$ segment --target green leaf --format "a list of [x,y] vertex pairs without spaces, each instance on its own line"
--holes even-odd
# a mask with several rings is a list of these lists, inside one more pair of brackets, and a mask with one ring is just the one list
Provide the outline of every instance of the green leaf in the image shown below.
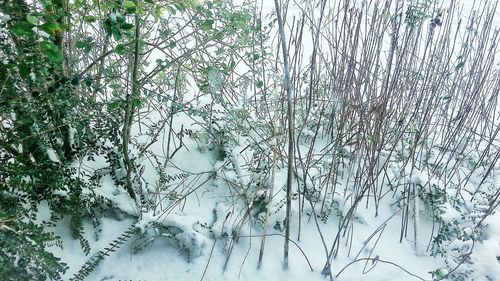
[[258,88],[262,88],[263,86],[263,82],[260,80],[259,80],[255,82],[255,86]]
[[236,63],[232,57],[231,57],[229,65],[229,68],[232,69],[235,67]]
[[250,22],[251,18],[250,16],[242,13],[235,13],[232,18],[232,25],[237,29],[241,29],[245,28],[248,24]]
[[84,53],[90,53],[95,44],[93,41],[92,37],[88,37],[84,39],[76,42],[75,45],[75,47],[79,49],[83,49]]
[[173,111],[174,110],[180,110],[184,108],[184,105],[180,103],[174,102],[172,102],[171,106]]
[[88,76],[84,78],[85,85],[89,87],[91,87],[93,83],[93,79],[90,77]]
[[168,11],[170,14],[175,15],[177,10],[176,9],[176,8],[169,5],[166,5],[165,7]]
[[62,30],[61,26],[58,23],[54,22],[49,22],[44,24],[40,27],[45,31],[53,36],[55,36],[57,32],[61,32]]
[[89,54],[92,49],[94,45],[94,43],[92,42],[90,43],[85,47],[87,48],[84,48],[84,53]]
[[52,43],[48,42],[43,42],[42,45],[44,51],[46,55],[49,60],[50,61],[55,64],[59,64],[63,61],[63,57],[62,54],[57,46]]
[[112,29],[113,25],[111,20],[112,19],[108,18],[104,21],[103,26],[103,27],[107,35],[110,36],[112,35]]
[[75,43],[75,47],[79,49],[82,49],[86,47],[87,45],[88,44],[84,41],[79,41]]
[[136,4],[134,2],[126,0],[126,1],[123,2],[123,6],[128,13],[134,13],[136,9]]
[[125,16],[120,13],[117,13],[116,16],[116,22],[122,24],[126,22]]
[[79,84],[80,80],[80,76],[79,75],[75,75],[71,80],[71,84],[75,86]]
[[22,79],[27,79],[30,72],[30,70],[28,66],[24,60],[22,60],[19,65],[19,73]]
[[114,52],[120,55],[121,55],[125,53],[125,46],[122,44],[118,44],[115,49]]
[[21,21],[11,26],[10,29],[12,33],[18,36],[33,36],[34,34],[33,30],[32,32],[33,25],[27,22],[23,21]]
[[91,16],[86,16],[84,17],[84,21],[91,23],[96,21],[96,17],[89,15]]
[[141,99],[139,98],[134,99],[132,100],[132,104],[134,108],[139,108],[141,105]]
[[134,26],[134,25],[129,23],[125,23],[121,25],[121,29],[125,30],[129,30],[133,28]]
[[210,19],[204,21],[200,24],[199,28],[204,31],[209,31],[213,28],[214,20]]
[[123,100],[117,100],[112,102],[107,105],[107,111],[110,112],[114,111],[115,110],[120,107],[123,102],[121,101]]
[[135,8],[136,6],[134,2],[132,1],[127,0],[123,2],[123,6],[127,9],[131,8]]
[[186,8],[186,5],[181,1],[174,3],[174,5],[178,11],[179,10],[180,12],[184,12]]
[[113,28],[112,30],[112,34],[115,40],[118,41],[122,38],[122,35],[119,29],[117,29]]

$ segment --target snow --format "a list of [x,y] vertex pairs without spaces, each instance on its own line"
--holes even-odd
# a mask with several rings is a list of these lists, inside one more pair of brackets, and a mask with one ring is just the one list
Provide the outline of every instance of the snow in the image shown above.
[[29,75],[29,76],[34,83],[36,80],[36,74],[34,72],[30,72]]
[[1,24],[8,22],[11,18],[11,16],[9,15],[1,15],[0,18],[0,23],[3,23]]
[[36,26],[32,28],[32,31],[36,34],[42,38],[46,38],[44,39],[50,38],[50,35],[46,32],[42,30],[41,30]]
[[50,148],[48,149],[47,150],[47,154],[49,158],[52,162],[59,163],[60,161],[54,149]]
[[460,217],[460,212],[455,209],[449,202],[447,202],[442,205],[441,210],[443,212],[440,216],[444,223],[451,223],[455,220],[459,219]]
[[485,219],[485,224],[489,226],[486,231],[484,239],[475,245],[475,248],[471,256],[474,270],[471,278],[474,280],[488,281],[487,276],[492,280],[498,280],[500,276],[500,211]]
[[[264,254],[264,264],[261,270],[256,270],[259,239],[258,235],[251,238],[249,233],[242,234],[238,241],[227,269],[222,269],[225,261],[221,240],[214,241],[201,237],[203,253],[191,260],[182,258],[176,248],[171,246],[170,242],[159,239],[137,253],[133,248],[135,243],[139,245],[140,241],[132,241],[104,260],[100,267],[91,274],[87,280],[102,280],[107,277],[113,280],[136,279],[157,281],[173,278],[180,280],[201,280],[205,266],[209,264],[203,280],[254,280],[258,278],[265,280],[326,280],[320,274],[324,261],[324,254],[317,245],[318,240],[316,231],[307,231],[303,233],[302,242],[297,242],[311,262],[314,271],[310,272],[306,260],[300,251],[293,243],[290,254],[291,268],[287,271],[282,271],[282,236],[269,236],[266,250]],[[370,270],[374,263],[361,261],[352,265],[342,272],[338,280],[373,280],[377,281],[388,280],[419,280],[402,272],[398,268],[388,264],[376,263],[376,267]],[[376,248],[371,257],[377,257],[382,261],[391,261],[405,267],[411,272],[423,272],[434,269],[436,262],[433,258],[420,258],[419,264],[412,264],[416,261],[414,256],[398,256],[400,251],[394,251],[393,242],[387,241],[378,241],[379,245],[375,248],[373,238],[363,253],[368,253],[370,249]],[[120,221],[103,218],[101,224],[102,232],[98,240],[92,239],[93,248],[102,249],[113,239],[119,236],[126,226],[134,222],[131,218]],[[66,276],[70,277],[85,259],[80,250],[79,241],[67,238],[64,242],[64,251],[54,247],[55,254],[65,254],[65,261],[71,267]],[[336,275],[350,261],[347,257],[334,260],[333,270]],[[352,252],[356,253],[363,248],[369,232],[364,231]],[[169,222],[187,229],[191,229],[190,225],[178,216],[174,216]],[[411,244],[402,244],[397,246],[411,252]],[[190,242],[192,237],[180,236],[184,243]],[[213,227],[214,231],[219,228],[226,228],[219,223]],[[227,231],[214,233],[217,238]],[[215,242],[215,250],[210,254],[210,250]],[[68,237],[69,233],[62,233],[57,234]],[[359,274],[366,268],[366,275]],[[246,251],[251,249],[245,261]],[[220,206],[221,211],[224,215],[224,207]],[[87,231],[92,227],[88,226]],[[63,227],[57,230],[62,231]]]

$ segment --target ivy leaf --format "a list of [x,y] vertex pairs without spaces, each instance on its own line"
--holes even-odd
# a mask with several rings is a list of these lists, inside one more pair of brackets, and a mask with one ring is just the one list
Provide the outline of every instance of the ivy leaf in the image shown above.
[[33,36],[34,34],[33,30],[32,32],[33,25],[25,21],[21,21],[11,26],[10,29],[12,33],[18,36]]
[[92,16],[85,16],[84,19],[84,21],[91,23],[96,21],[96,17]]
[[258,88],[262,88],[263,86],[263,81],[259,80],[255,82],[255,86]]
[[43,42],[42,45],[44,51],[46,55],[49,60],[50,61],[55,64],[59,64],[63,61],[63,57],[62,54],[57,46],[52,43],[48,42]]
[[213,29],[214,20],[210,19],[204,21],[200,24],[199,28],[204,31],[211,31],[209,30]]

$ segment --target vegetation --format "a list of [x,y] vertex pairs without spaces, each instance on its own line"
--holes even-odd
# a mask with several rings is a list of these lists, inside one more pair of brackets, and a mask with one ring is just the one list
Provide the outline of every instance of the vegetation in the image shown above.
[[[498,95],[500,88],[498,57],[499,31],[491,26],[498,6],[494,0],[474,9],[465,22],[459,19],[462,12],[454,2],[445,6],[433,1],[375,1],[358,5],[354,1],[301,3],[298,17],[287,17],[291,3],[283,3],[276,13],[264,16],[257,1],[244,0],[239,5],[231,1],[73,0],[2,0],[0,4],[0,171],[0,280],[60,280],[69,267],[47,249],[62,244],[49,228],[66,216],[73,236],[80,240],[82,250],[89,255],[92,247],[83,234],[83,221],[91,221],[97,229],[102,216],[130,215],[141,221],[151,218],[147,225],[135,225],[90,259],[73,280],[83,280],[104,258],[132,237],[138,238],[138,249],[158,237],[167,237],[190,259],[198,253],[195,236],[174,220],[161,221],[207,182],[227,187],[228,203],[242,210],[228,227],[228,217],[216,208],[214,225],[200,225],[215,240],[222,241],[228,259],[244,224],[262,229],[261,262],[267,228],[285,232],[285,264],[292,220],[297,221],[299,241],[303,220],[313,219],[322,239],[320,224],[334,220],[339,226],[332,245],[325,244],[325,263],[322,274],[334,278],[331,266],[343,241],[353,240],[358,208],[371,208],[376,217],[382,205],[388,204],[401,221],[401,232],[395,240],[400,242],[412,232],[415,250],[437,256],[450,255],[448,266],[432,272],[435,279],[468,280],[470,257],[475,243],[481,240],[485,220],[500,205],[500,192],[494,178],[499,171]],[[216,163],[211,171],[193,172],[174,165],[190,141]],[[117,188],[113,193],[132,202],[133,208],[126,209],[116,197],[107,197],[101,183],[109,177]],[[420,217],[429,219],[435,224],[432,240],[422,243],[419,231]],[[283,185],[276,183],[276,172],[288,169],[286,192],[278,192]],[[42,222],[38,217],[41,204],[47,203],[51,219]],[[291,208],[297,209],[298,217],[290,217]]]

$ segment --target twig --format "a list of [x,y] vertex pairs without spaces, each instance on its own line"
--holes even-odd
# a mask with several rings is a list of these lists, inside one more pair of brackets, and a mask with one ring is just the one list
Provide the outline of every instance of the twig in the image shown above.
[[281,8],[278,0],[274,0],[276,12],[278,20],[279,29],[282,51],[284,67],[284,84],[287,95],[287,105],[288,133],[288,165],[287,176],[286,199],[286,221],[285,232],[284,255],[284,269],[288,268],[288,255],[290,236],[291,202],[292,183],[293,171],[294,143],[294,129],[292,93],[290,78],[290,68],[288,58],[289,54],[286,42],[286,38],[284,28],[284,24],[281,12]]
[[382,260],[380,258],[376,257],[374,258],[363,258],[357,259],[344,266],[335,277],[338,278],[342,272],[346,269],[351,265],[360,261],[372,261],[372,262],[375,266],[378,262],[387,264],[392,265],[402,270],[406,273],[410,275],[423,281],[433,281],[431,280],[425,279],[417,275],[410,272],[401,266],[393,262]]
[[[304,257],[311,271],[313,272],[314,270],[307,256],[300,246],[293,240],[291,238],[289,241],[297,247],[300,251]],[[259,237],[266,236],[276,236],[285,237],[285,235],[277,233],[273,233],[275,234],[257,235],[241,235],[238,237],[243,238]]]

